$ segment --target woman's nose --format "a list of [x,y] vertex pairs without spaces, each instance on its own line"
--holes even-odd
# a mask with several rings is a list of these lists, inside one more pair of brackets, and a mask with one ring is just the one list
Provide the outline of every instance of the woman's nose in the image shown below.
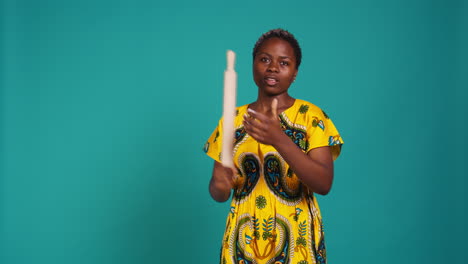
[[278,72],[278,68],[276,63],[273,60],[268,66],[267,71],[270,72]]

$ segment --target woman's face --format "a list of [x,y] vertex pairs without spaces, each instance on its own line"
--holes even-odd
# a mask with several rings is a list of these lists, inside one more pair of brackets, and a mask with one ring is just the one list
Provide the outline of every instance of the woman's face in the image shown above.
[[259,89],[259,93],[264,93],[265,95],[272,96],[279,95],[287,92],[290,85],[294,80],[297,74],[296,64],[296,60],[293,48],[287,41],[277,38],[270,38],[261,45],[255,57],[253,65],[253,70],[254,80]]

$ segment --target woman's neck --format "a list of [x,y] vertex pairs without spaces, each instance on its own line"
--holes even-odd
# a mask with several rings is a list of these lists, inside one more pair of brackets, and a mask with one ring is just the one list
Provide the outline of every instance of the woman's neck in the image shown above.
[[260,95],[258,96],[256,101],[249,105],[249,109],[250,108],[258,112],[266,114],[271,112],[272,110],[272,102],[275,97],[278,101],[277,112],[279,114],[293,105],[295,101],[295,99],[287,94],[280,94],[282,95],[272,96],[268,96]]

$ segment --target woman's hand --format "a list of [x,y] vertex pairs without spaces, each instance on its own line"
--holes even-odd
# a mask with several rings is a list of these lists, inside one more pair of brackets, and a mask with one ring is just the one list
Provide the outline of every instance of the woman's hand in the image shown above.
[[323,147],[312,149],[306,154],[292,142],[283,131],[280,126],[277,113],[277,101],[275,98],[272,103],[272,116],[268,116],[249,109],[248,108],[249,116],[244,115],[244,126],[248,134],[260,143],[265,144],[272,145],[289,165],[292,170],[307,187],[314,192],[324,195],[330,191],[333,180],[333,162],[330,147]]
[[247,133],[257,141],[263,144],[275,146],[274,145],[281,140],[284,140],[285,134],[282,130],[280,124],[277,112],[277,107],[278,103],[277,99],[273,99],[271,111],[272,115],[269,116],[255,111],[251,109],[247,109],[249,115],[244,114],[244,119],[243,123]]
[[235,183],[236,171],[234,168],[230,168],[223,166],[220,162],[215,161],[213,169],[213,172],[209,187],[210,193],[213,199],[219,202],[223,202],[229,199],[230,194],[233,187]]

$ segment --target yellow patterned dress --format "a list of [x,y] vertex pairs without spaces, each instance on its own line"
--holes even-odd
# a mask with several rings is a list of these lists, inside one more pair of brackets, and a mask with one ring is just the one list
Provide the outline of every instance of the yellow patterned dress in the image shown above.
[[[235,119],[235,126],[234,161],[238,174],[222,243],[220,263],[259,263],[280,263],[303,264],[326,263],[326,255],[321,214],[315,197],[300,181],[280,155],[272,146],[259,143],[247,134],[242,124],[243,115],[247,110],[248,104],[237,108],[237,115]],[[281,125],[283,130],[300,149],[306,153],[314,148],[325,146],[331,146],[334,160],[338,157],[343,142],[335,126],[326,114],[318,107],[308,102],[296,99],[293,105],[279,115]],[[223,132],[222,125],[222,119],[204,146],[204,151],[212,158],[220,162],[221,142]]]

